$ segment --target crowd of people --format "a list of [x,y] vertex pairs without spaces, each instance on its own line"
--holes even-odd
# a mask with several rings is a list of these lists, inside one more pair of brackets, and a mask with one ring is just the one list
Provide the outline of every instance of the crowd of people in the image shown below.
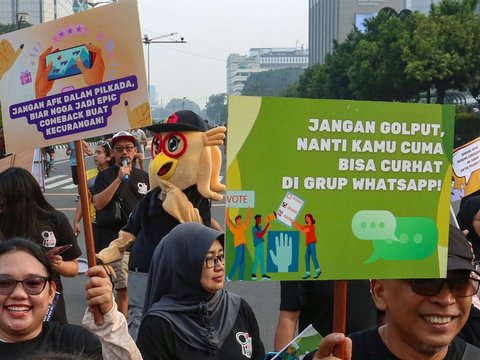
[[[265,359],[265,351],[254,310],[243,298],[224,289],[224,283],[236,275],[243,280],[245,268],[245,233],[251,220],[255,220],[254,233],[258,247],[269,224],[262,228],[260,214],[253,219],[250,208],[245,221],[239,215],[232,222],[227,211],[227,225],[235,239],[235,262],[228,275],[225,268],[224,230],[211,216],[210,201],[204,191],[189,185],[179,191],[169,182],[152,183],[152,178],[144,169],[145,133],[136,128],[134,133],[121,131],[97,143],[93,153],[84,142],[84,154],[94,154],[95,169],[88,174],[89,203],[96,251],[100,265],[88,269],[85,290],[88,305],[81,326],[68,323],[61,278],[77,276],[80,251],[77,238],[81,231],[82,208],[78,203],[72,226],[64,214],[48,203],[34,177],[26,170],[13,167],[0,173],[0,355],[14,359]],[[427,360],[480,359],[480,301],[478,297],[480,269],[474,261],[480,257],[480,196],[473,196],[463,201],[457,216],[459,228],[450,225],[447,271],[446,279],[379,279],[350,281],[348,293],[347,334],[333,333],[333,281],[290,281],[281,283],[279,318],[272,350],[279,351],[310,323],[324,336],[317,350],[304,358],[317,360],[340,359],[335,356],[341,349],[342,359],[412,359]],[[207,132],[204,121],[194,113],[179,110],[169,126],[155,128],[154,155],[164,149],[165,131]],[[173,195],[195,203],[187,221],[180,221],[167,198]],[[310,215],[305,218],[306,225],[294,224],[313,242],[315,219]],[[262,278],[267,279],[259,246],[251,278],[255,278],[258,264]],[[305,254],[307,260],[312,259],[315,278],[321,273],[314,250]],[[311,277],[308,266],[305,278]]]

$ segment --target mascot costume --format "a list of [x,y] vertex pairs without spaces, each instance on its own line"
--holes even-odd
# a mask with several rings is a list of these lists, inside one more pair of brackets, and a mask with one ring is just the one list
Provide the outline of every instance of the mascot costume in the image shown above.
[[177,225],[184,222],[197,222],[211,227],[211,200],[222,200],[220,192],[225,190],[225,186],[219,182],[222,155],[218,145],[222,144],[225,137],[226,128],[222,126],[209,129],[204,120],[192,111],[182,110],[172,114],[165,122],[150,126],[147,129],[155,133],[151,145],[152,158],[149,168],[149,176],[151,189],[132,212],[125,227],[119,233],[119,237],[97,255],[99,262],[107,264],[121,259],[125,250],[130,248],[128,280],[129,310],[129,332],[136,339],[142,315],[145,290],[152,255],[160,240]]

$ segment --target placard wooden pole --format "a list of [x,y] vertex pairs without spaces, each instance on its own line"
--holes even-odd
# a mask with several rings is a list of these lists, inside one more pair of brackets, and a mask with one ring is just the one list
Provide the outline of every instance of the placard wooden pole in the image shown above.
[[[77,168],[78,186],[78,190],[80,198],[84,228],[84,233],[88,264],[89,267],[96,266],[96,261],[94,239],[90,211],[90,201],[87,186],[86,170],[82,140],[77,140],[75,143],[75,148]],[[103,324],[103,316],[98,305],[92,308],[95,324],[99,325]]]
[[[347,298],[347,280],[336,280],[334,283],[334,302],[333,325],[333,332],[340,333],[345,333],[346,329],[346,320]],[[333,355],[338,358],[344,359],[345,345],[334,347]]]

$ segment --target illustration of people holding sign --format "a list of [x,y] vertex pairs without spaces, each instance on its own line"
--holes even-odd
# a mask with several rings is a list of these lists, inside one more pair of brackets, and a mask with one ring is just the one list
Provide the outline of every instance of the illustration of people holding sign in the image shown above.
[[243,280],[244,276],[245,264],[245,250],[247,243],[246,235],[245,233],[251,220],[251,209],[249,206],[248,210],[247,219],[242,224],[242,216],[238,214],[235,218],[235,224],[231,223],[229,209],[227,206],[226,223],[229,229],[234,235],[235,261],[227,277],[226,276],[226,281],[231,281],[238,268],[239,270],[239,280]]
[[252,268],[252,280],[257,280],[256,272],[259,265],[260,267],[262,276],[262,280],[270,280],[271,278],[266,274],[265,261],[264,241],[264,236],[270,226],[271,215],[266,217],[266,225],[263,229],[261,225],[262,220],[262,216],[258,214],[255,217],[255,225],[252,229],[253,238],[255,247],[254,260]]
[[305,214],[305,221],[307,225],[303,226],[294,220],[292,221],[292,225],[300,231],[306,235],[306,243],[305,260],[306,270],[305,274],[301,279],[308,279],[311,277],[310,268],[310,257],[314,263],[315,271],[314,278],[316,279],[320,276],[321,272],[318,260],[316,254],[316,246],[317,240],[315,232],[315,224],[316,222],[312,215],[313,214]]
[[[448,105],[416,104],[318,99],[295,99],[231,96],[229,100],[229,150],[227,162],[227,188],[234,208],[233,197],[248,191],[255,195],[254,214],[263,214],[264,224],[258,215],[253,242],[247,246],[254,262],[252,272],[253,280],[259,276],[264,251],[267,274],[274,280],[312,280],[363,279],[388,277],[407,278],[437,278],[444,267],[448,230],[452,172],[455,164],[459,165],[455,174],[462,180],[477,180],[473,165],[479,150],[474,143],[462,149],[452,161],[455,107]],[[264,163],[276,164],[268,169],[268,178],[257,177],[264,169]],[[264,219],[273,207],[276,214],[275,221],[269,223]],[[234,252],[227,250],[227,269],[233,264]],[[234,235],[229,230],[226,243],[233,249]],[[282,139],[281,162],[278,152],[270,150],[278,147],[278,139]],[[251,161],[260,152],[262,156],[262,162]],[[341,211],[331,205],[341,204]],[[236,205],[245,208],[244,202]],[[313,226],[322,233],[316,234]]]

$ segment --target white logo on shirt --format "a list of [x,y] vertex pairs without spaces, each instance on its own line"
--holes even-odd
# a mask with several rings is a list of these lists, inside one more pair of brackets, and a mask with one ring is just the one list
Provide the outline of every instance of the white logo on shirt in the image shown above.
[[250,337],[248,333],[241,332],[237,332],[236,335],[236,339],[241,346],[243,355],[248,358],[251,358],[252,354],[252,338]]
[[143,183],[137,183],[138,191],[139,194],[146,194],[148,190],[148,188],[147,184]]
[[46,230],[42,232],[41,235],[43,239],[43,246],[48,248],[55,247],[56,243],[56,239],[54,234],[53,231],[46,231]]

